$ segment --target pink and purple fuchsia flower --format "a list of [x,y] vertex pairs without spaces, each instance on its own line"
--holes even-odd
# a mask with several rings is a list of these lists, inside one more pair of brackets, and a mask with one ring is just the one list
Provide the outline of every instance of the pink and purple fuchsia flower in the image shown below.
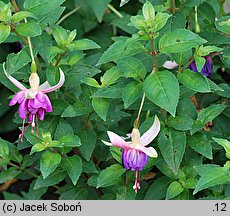
[[26,130],[24,126],[25,124],[26,118],[28,118],[28,122],[32,127],[32,133],[34,133],[34,129],[37,125],[37,136],[38,134],[38,118],[42,121],[44,120],[45,113],[52,112],[52,105],[49,98],[46,94],[47,93],[54,91],[60,88],[64,84],[65,78],[63,71],[60,68],[60,79],[57,85],[51,87],[47,81],[40,86],[40,79],[37,73],[31,73],[29,80],[30,88],[28,89],[24,86],[17,80],[11,76],[7,74],[3,63],[3,68],[6,76],[20,91],[14,95],[9,104],[9,106],[13,106],[19,103],[19,108],[18,110],[19,116],[23,121],[22,132],[20,135],[21,140],[23,140],[23,135]]
[[107,131],[107,133],[111,142],[111,143],[104,141],[102,142],[105,144],[109,146],[116,146],[114,147],[122,148],[122,161],[124,166],[126,170],[130,170],[134,171],[135,177],[135,183],[133,187],[133,188],[137,194],[138,189],[140,189],[140,173],[148,161],[148,157],[152,157],[156,158],[158,155],[156,151],[153,147],[146,147],[147,145],[151,143],[158,134],[160,130],[160,124],[159,119],[155,115],[155,119],[153,124],[147,132],[145,132],[141,137],[139,131],[137,128],[133,128],[131,135],[131,141],[126,142],[123,138],[114,133],[110,131]]

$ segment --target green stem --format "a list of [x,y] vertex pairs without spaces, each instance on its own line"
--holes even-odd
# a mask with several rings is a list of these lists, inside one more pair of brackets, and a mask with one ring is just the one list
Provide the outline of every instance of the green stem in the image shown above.
[[108,4],[108,8],[116,14],[119,18],[123,18],[123,15],[110,4]]
[[151,49],[152,49],[151,53],[153,60],[153,68],[152,72],[157,73],[158,67],[157,62],[157,58],[155,49],[154,40],[154,33],[151,33]]
[[11,0],[11,2],[15,12],[19,12],[20,10],[16,2],[16,0]]
[[80,9],[80,5],[79,7],[77,7],[68,13],[63,16],[56,24],[56,25],[60,25],[61,21],[62,22],[70,16]]
[[65,55],[67,51],[65,51],[61,54],[60,55],[55,64],[55,66],[58,66],[61,60]]

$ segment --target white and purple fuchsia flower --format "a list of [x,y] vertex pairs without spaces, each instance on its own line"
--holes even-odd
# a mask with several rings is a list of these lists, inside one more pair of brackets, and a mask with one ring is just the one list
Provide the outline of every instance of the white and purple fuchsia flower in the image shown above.
[[60,68],[60,79],[57,85],[51,87],[47,81],[40,86],[40,79],[37,73],[32,73],[29,78],[30,89],[28,89],[17,80],[11,76],[7,74],[4,64],[3,65],[4,72],[7,77],[20,91],[16,93],[9,103],[9,106],[13,106],[19,103],[19,108],[18,110],[19,116],[23,121],[22,132],[20,135],[21,140],[23,139],[23,135],[26,130],[24,126],[27,116],[28,118],[28,122],[32,127],[32,133],[36,125],[38,134],[38,118],[42,121],[44,120],[45,113],[52,112],[52,105],[49,98],[46,94],[47,93],[54,91],[58,89],[64,84],[65,78],[63,71]]
[[137,194],[138,189],[140,189],[140,173],[148,161],[148,157],[152,157],[156,158],[158,155],[156,151],[153,147],[146,147],[147,145],[151,143],[158,134],[160,130],[160,124],[159,119],[155,115],[155,119],[153,124],[147,132],[145,132],[141,137],[139,131],[137,128],[133,128],[131,135],[131,141],[126,141],[121,137],[114,133],[110,131],[107,131],[107,133],[111,142],[111,143],[102,140],[104,144],[108,145],[109,146],[114,146],[120,148],[122,148],[122,161],[124,166],[126,170],[130,170],[134,171],[135,177],[135,183],[133,187],[133,188]]

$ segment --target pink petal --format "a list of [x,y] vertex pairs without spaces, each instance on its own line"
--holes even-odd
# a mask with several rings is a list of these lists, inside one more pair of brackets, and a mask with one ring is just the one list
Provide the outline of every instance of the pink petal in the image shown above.
[[153,147],[145,147],[141,145],[137,145],[136,144],[135,149],[143,152],[150,157],[152,157],[156,158],[158,155],[156,151]]
[[41,85],[39,87],[40,90],[42,91],[51,87],[48,82],[47,80],[46,82],[45,82]]
[[126,149],[131,149],[132,147],[130,146],[131,142],[127,142],[122,139],[121,137],[114,133],[110,131],[107,131],[107,133],[113,146],[115,146],[119,148]]
[[[63,85],[65,80],[65,76],[62,70],[59,68],[60,72],[60,79],[58,83],[59,84],[54,85],[56,86],[49,87],[40,91],[44,92],[42,93],[48,93],[54,91],[58,89]],[[40,86],[43,88],[43,85]]]
[[163,65],[163,67],[169,69],[173,69],[179,66],[178,65],[175,61],[165,61]]
[[153,124],[150,129],[141,136],[140,140],[140,144],[144,146],[145,146],[152,142],[154,139],[158,134],[160,130],[160,122],[157,116],[155,116],[155,119]]
[[5,69],[5,63],[3,63],[3,69],[5,74],[10,81],[19,89],[23,91],[27,90],[27,88],[23,86],[20,82],[11,76],[8,75]]
[[22,102],[25,98],[25,92],[23,91],[19,91],[21,92],[16,93],[12,99],[11,100],[9,104],[9,106],[12,106],[16,104],[17,103],[21,104]]

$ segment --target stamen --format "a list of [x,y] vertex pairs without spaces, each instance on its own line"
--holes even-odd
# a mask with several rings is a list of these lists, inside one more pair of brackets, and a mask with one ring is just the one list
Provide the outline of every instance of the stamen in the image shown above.
[[31,122],[32,129],[31,127],[31,132],[34,134],[35,120],[35,115],[33,115],[32,124]]
[[38,138],[39,134],[39,129],[38,120],[38,116],[36,116],[36,135]]
[[24,126],[25,124],[25,119],[23,119],[22,130],[22,132],[19,136],[19,137],[21,141],[22,143],[23,141],[23,136],[25,128]]
[[135,177],[135,183],[133,187],[133,188],[135,191],[136,194],[138,191],[139,188],[140,190],[140,173],[137,169],[134,173]]

